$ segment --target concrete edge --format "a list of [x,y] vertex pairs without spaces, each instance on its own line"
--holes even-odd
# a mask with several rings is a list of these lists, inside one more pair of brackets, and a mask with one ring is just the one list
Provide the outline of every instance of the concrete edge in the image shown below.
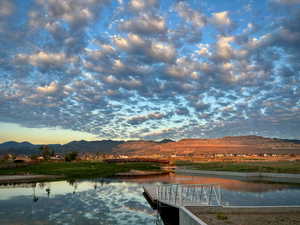
[[201,225],[209,225],[207,224],[191,212],[186,208],[184,207],[185,206],[181,207],[178,209],[183,211],[196,222]]

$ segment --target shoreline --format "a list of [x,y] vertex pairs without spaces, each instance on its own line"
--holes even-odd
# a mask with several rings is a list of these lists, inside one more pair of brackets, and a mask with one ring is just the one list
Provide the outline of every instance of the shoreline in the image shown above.
[[255,172],[241,172],[221,171],[200,170],[190,169],[182,169],[176,168],[175,172],[181,174],[203,175],[223,176],[228,177],[234,177],[243,178],[250,181],[269,181],[276,182],[295,183],[300,183],[300,174],[279,173],[275,173]]
[[[0,175],[0,185],[3,184],[10,184],[29,183],[34,182],[49,181],[62,180],[67,179],[67,177],[60,175],[46,175],[38,174],[40,175],[31,174],[27,174],[21,175]],[[128,172],[118,173],[112,176],[111,178],[135,178],[139,177],[156,176],[165,175],[171,172],[168,171],[132,171]],[[100,175],[99,178],[103,178]],[[84,179],[82,178],[77,178],[80,179]]]
[[130,177],[134,178],[139,177],[152,176],[156,176],[168,174],[171,172],[169,171],[149,171],[135,170],[131,170],[128,172],[123,172],[115,174],[114,177]]
[[26,175],[1,175],[0,178],[0,184],[9,184],[24,183],[28,183],[42,181],[51,181],[63,179],[65,178],[64,176],[54,175],[33,175],[30,174]]

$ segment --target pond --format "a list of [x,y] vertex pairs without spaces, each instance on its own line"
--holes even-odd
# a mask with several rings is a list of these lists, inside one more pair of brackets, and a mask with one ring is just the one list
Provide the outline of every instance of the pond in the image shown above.
[[166,175],[164,176],[134,179],[100,179],[73,181],[61,181],[12,185],[0,185],[0,224],[36,225],[60,224],[69,225],[67,224],[89,225],[95,224],[116,225],[136,225],[140,224],[155,225],[156,219],[156,213],[151,208],[142,194],[144,184],[179,183],[193,184],[198,183],[220,183],[222,192],[222,197],[224,205],[300,205],[300,185],[269,183],[258,183],[218,177],[191,176],[185,175]]

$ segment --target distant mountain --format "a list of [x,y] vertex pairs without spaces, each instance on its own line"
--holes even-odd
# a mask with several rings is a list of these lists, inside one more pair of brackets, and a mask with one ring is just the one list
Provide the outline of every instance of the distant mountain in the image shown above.
[[164,143],[175,142],[174,140],[170,139],[164,139],[158,142],[160,143]]
[[114,141],[110,140],[94,141],[87,141],[81,140],[83,141],[73,141],[64,145],[62,145],[61,150],[62,151],[67,152],[71,151],[82,152],[89,152],[94,153],[98,152],[103,153],[112,153],[112,150],[117,146],[125,142],[123,141]]
[[21,142],[21,143],[13,141],[8,141],[10,142],[7,142],[0,144],[0,155],[3,154],[11,153],[16,154],[26,154],[24,155],[32,154],[38,149],[37,145],[34,145],[28,142]]
[[[79,141],[73,141],[63,145],[55,144],[47,145],[52,149],[59,153],[64,153],[73,151],[80,152],[115,154],[142,155],[149,155],[158,154],[162,155],[181,154],[192,154],[194,155],[212,153],[288,153],[286,154],[293,153],[300,154],[300,140],[293,140],[273,138],[268,138],[250,135],[251,136],[229,136],[221,138],[209,139],[184,139],[177,141],[166,139],[157,142],[155,141],[146,141],[142,140],[136,141],[115,141],[111,140],[91,141],[87,141],[83,140]],[[17,154],[23,154],[27,155],[36,154],[41,145],[35,145],[28,142],[22,142],[20,143],[12,141],[0,144],[0,155],[8,153]]]

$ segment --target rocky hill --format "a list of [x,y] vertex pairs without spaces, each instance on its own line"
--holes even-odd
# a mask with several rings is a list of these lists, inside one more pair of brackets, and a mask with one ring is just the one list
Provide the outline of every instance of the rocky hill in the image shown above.
[[[180,154],[192,154],[194,155],[212,153],[277,153],[288,154],[293,153],[300,154],[300,140],[294,140],[271,138],[267,138],[259,136],[233,136],[231,137],[227,137],[212,139],[183,139],[176,142],[171,140],[166,139],[159,142],[153,141],[115,141],[111,140],[93,141],[73,141],[64,145],[50,145],[48,146],[57,152],[64,153],[72,151],[83,152],[115,154],[138,155],[151,155],[158,154],[163,155]],[[0,155],[8,153],[19,154],[35,154],[40,145],[34,145],[28,142],[24,142],[20,143],[16,142],[7,142],[0,144]]]
[[179,141],[175,142],[161,143],[155,143],[141,142],[132,144],[128,143],[122,144],[118,146],[114,151],[120,153],[143,155],[148,154],[162,154],[166,155],[175,154],[194,154],[192,155],[215,153],[277,153],[288,154],[293,153],[300,154],[300,144],[299,140],[288,140],[284,139],[268,138],[257,136],[236,136],[232,137],[228,137],[213,139],[183,139]]

